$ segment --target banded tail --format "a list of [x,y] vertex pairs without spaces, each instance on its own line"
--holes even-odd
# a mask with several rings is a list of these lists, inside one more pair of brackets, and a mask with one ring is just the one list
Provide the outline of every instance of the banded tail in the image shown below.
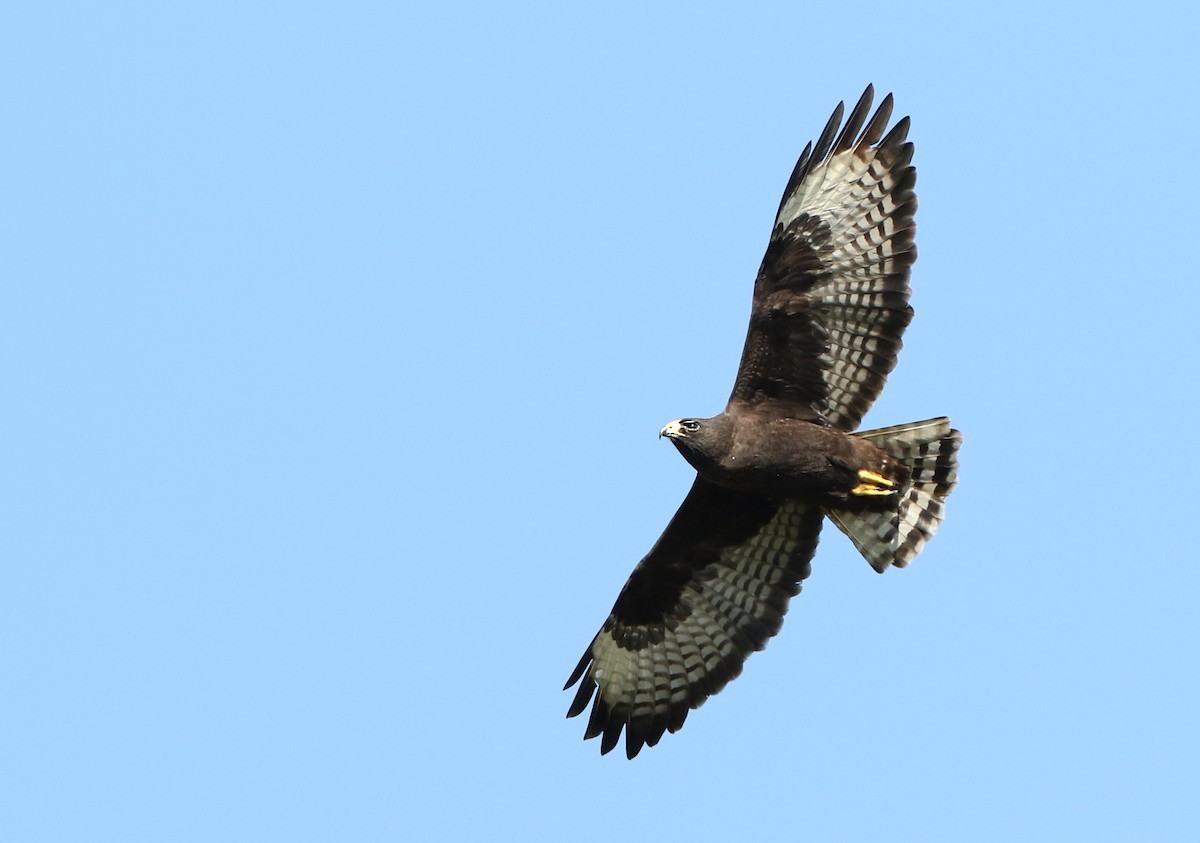
[[957,482],[957,454],[962,442],[962,433],[951,428],[949,419],[943,417],[909,424],[858,432],[858,436],[868,440],[907,466],[911,472],[911,482],[894,497],[886,500],[893,505],[885,507],[823,508],[827,517],[848,536],[875,570],[881,573],[891,565],[902,568],[915,558],[943,521],[945,500]]

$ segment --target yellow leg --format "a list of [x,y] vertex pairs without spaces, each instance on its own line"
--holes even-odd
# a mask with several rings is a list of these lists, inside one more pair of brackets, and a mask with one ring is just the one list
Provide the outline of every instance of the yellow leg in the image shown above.
[[858,478],[863,482],[851,490],[850,494],[858,496],[878,496],[894,494],[895,490],[891,488],[895,485],[892,481],[874,472],[863,469],[858,471]]
[[892,481],[874,472],[863,469],[858,472],[859,479],[876,485],[891,488],[894,484]]

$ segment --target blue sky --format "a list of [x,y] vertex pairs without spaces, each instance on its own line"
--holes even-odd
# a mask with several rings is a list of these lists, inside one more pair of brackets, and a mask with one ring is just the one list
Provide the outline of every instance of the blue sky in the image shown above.
[[[4,389],[0,609],[0,836],[7,840],[239,840],[670,839],[950,840],[1179,839],[1197,828],[1198,733],[1195,416],[1197,285],[1193,150],[1199,130],[1196,10],[1182,3],[946,6],[629,4],[573,9],[557,4],[115,4],[10,8],[2,31],[4,277],[0,353]],[[961,478],[942,531],[911,568],[879,576],[830,528],[780,636],[682,729],[632,762],[583,741],[561,687],[628,575],[684,497],[692,471],[656,433],[669,418],[717,413],[732,386],[755,273],[781,191],[797,155],[840,99],[854,100],[869,81],[912,117],[920,203],[913,322],[899,366],[866,423],[879,426],[948,413],[965,433]]]

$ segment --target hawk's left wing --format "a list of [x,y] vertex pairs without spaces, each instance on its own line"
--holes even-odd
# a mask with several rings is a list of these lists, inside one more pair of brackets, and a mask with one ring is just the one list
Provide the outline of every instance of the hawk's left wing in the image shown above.
[[869,85],[842,128],[843,104],[839,104],[815,146],[807,145],[785,189],[772,235],[755,284],[751,320],[730,404],[780,403],[782,414],[853,430],[879,394],[899,354],[902,334],[911,320],[909,273],[915,258],[915,169],[909,165],[913,145],[906,142],[909,118],[902,119],[884,136],[893,107],[890,93],[867,122],[874,91]]
[[604,624],[563,688],[582,682],[567,715],[578,716],[595,697],[584,738],[601,737],[601,753],[611,751],[625,730],[627,756],[632,759],[645,743],[654,746],[666,731],[677,732],[688,714],[740,673],[745,659],[778,632],[790,598],[799,591],[817,544],[822,518],[819,506],[792,501],[781,502],[718,487],[699,478],[658,542],[633,571]]

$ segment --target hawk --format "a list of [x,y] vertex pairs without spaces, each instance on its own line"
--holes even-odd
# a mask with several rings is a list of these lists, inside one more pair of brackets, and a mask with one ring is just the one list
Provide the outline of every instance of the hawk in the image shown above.
[[584,738],[599,737],[602,755],[615,748],[623,731],[628,758],[681,728],[688,714],[740,673],[745,659],[779,631],[789,602],[807,576],[826,516],[849,538],[876,571],[908,565],[943,520],[944,503],[955,484],[961,434],[944,418],[853,433],[895,366],[903,332],[911,321],[909,274],[915,259],[915,177],[907,116],[888,129],[894,103],[890,93],[870,116],[874,88],[869,85],[843,124],[844,104],[839,103],[815,145],[807,144],[786,186],[754,288],[750,323],[732,393],[723,413],[711,418],[680,418],[660,429],[698,473],[693,486],[659,540],[635,568],[563,690],[580,683],[567,716],[576,717],[592,704]]

